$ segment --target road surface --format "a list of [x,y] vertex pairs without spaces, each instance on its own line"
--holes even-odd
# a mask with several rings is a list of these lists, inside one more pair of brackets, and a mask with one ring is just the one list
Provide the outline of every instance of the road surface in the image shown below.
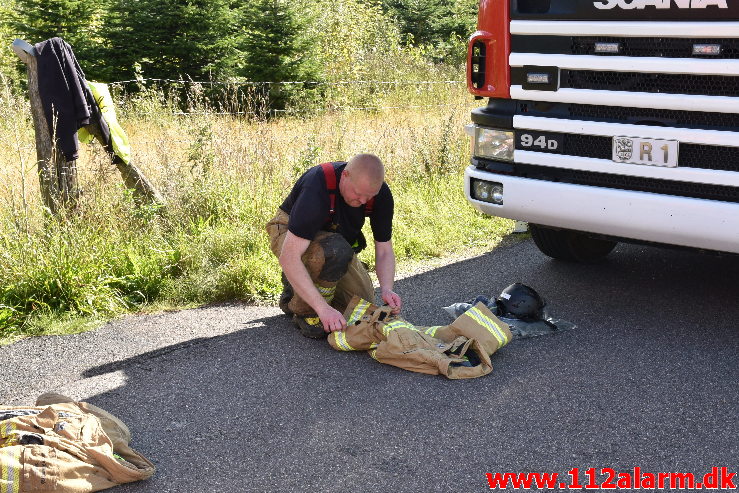
[[483,294],[495,295],[512,282],[525,282],[547,298],[552,315],[578,324],[574,331],[514,341],[493,356],[493,373],[477,380],[458,381],[408,372],[375,362],[365,353],[335,353],[325,342],[303,339],[278,309],[231,304],[153,315],[125,317],[92,332],[73,336],[32,338],[0,349],[4,404],[30,404],[40,392],[52,389],[98,405],[121,417],[133,431],[133,447],[154,462],[158,469],[152,480],[118,487],[120,493],[288,491],[468,492],[489,490],[487,472],[557,472],[563,485],[572,482],[568,472],[577,467],[581,485],[588,484],[587,468],[595,468],[597,484],[607,479],[601,468],[611,468],[616,472],[690,472],[700,479],[715,466],[739,472],[739,257],[718,257],[639,246],[619,246],[604,264],[588,266],[558,262],[542,256],[530,241],[508,242],[490,253],[402,279],[395,285],[405,302],[404,317],[420,325],[439,325],[451,320],[439,307]]

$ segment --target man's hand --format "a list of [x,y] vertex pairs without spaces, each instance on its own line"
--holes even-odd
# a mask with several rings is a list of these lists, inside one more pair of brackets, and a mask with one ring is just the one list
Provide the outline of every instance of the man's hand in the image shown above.
[[392,314],[396,315],[401,311],[402,305],[402,301],[399,295],[393,291],[388,289],[383,289],[381,294],[383,302],[390,306],[392,309]]
[[402,303],[401,299],[392,289],[395,273],[395,258],[391,241],[381,242],[375,242],[376,265],[376,273],[381,289],[381,295],[383,302],[390,306],[394,315],[398,314],[402,307]]
[[317,313],[326,332],[331,332],[345,330],[346,328],[346,321],[341,313],[329,305],[328,305],[321,310],[321,311]]

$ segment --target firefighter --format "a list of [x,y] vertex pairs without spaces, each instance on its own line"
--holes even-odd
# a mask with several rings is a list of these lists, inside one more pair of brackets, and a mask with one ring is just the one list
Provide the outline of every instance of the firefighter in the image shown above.
[[297,325],[302,335],[312,338],[323,338],[330,332],[344,330],[347,323],[342,313],[354,294],[371,301],[375,299],[374,289],[365,265],[356,256],[367,244],[361,230],[367,216],[370,220],[376,256],[376,273],[379,281],[382,301],[391,307],[394,313],[399,313],[402,303],[400,296],[393,291],[395,271],[395,257],[391,240],[394,203],[391,191],[384,181],[384,166],[377,156],[370,154],[358,154],[346,162],[325,163],[307,170],[297,181],[275,216],[267,225],[272,252],[278,257],[283,273],[283,292],[280,298],[280,307]]

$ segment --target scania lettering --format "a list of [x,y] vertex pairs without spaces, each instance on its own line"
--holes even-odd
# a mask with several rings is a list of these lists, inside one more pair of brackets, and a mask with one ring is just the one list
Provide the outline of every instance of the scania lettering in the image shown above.
[[609,9],[617,7],[625,9],[633,9],[635,8],[642,9],[649,5],[660,9],[669,9],[674,4],[678,8],[705,8],[711,5],[726,9],[727,7],[726,0],[609,0],[606,2],[594,2],[594,6],[599,9]]
[[535,245],[544,253],[555,258],[587,262],[599,260],[610,253],[619,241],[678,246],[720,252],[739,253],[739,0],[480,0],[477,31],[471,36],[468,48],[467,81],[469,91],[478,99],[488,98],[485,106],[473,110],[468,130],[472,140],[472,160],[465,172],[465,192],[469,203],[484,213],[528,222]]

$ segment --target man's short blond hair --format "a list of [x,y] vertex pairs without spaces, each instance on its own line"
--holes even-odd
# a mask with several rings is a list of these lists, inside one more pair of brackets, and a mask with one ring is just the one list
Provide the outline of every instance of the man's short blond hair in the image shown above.
[[384,166],[380,158],[373,154],[365,153],[354,155],[349,161],[345,169],[346,171],[369,184],[378,187],[382,185],[385,175]]

